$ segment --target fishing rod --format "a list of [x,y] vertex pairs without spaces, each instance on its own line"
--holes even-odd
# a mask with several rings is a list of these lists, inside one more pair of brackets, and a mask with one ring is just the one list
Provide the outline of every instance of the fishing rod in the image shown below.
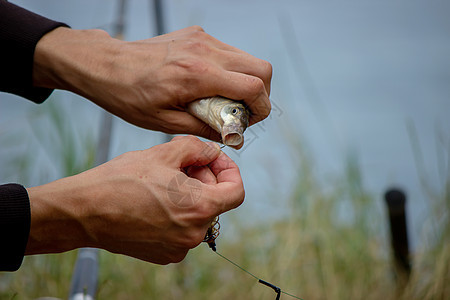
[[[99,250],[94,248],[81,248],[78,252],[78,254],[71,282],[71,286],[68,299],[71,300],[94,300],[97,290],[99,271]],[[96,166],[106,162],[109,156],[113,123],[113,115],[103,109],[102,115],[102,119],[100,127],[100,137],[98,143],[95,161]],[[127,0],[119,0],[118,12],[116,21],[114,24],[114,31],[113,36],[119,39],[123,39],[125,24],[125,10]]]
[[162,0],[150,0],[150,2],[153,2],[154,16],[156,32],[156,36],[162,35],[166,33],[163,11],[164,11],[163,6]]
[[[164,13],[164,8],[163,1],[161,0],[150,0],[149,3],[150,12],[150,16],[153,16],[154,22],[155,20],[154,27],[155,25],[154,30],[152,27],[151,30],[154,31],[154,34],[156,36],[162,35],[168,32],[167,31],[165,24]],[[170,134],[164,134],[163,141],[164,142],[170,142],[173,136]]]
[[[69,296],[69,300],[93,300],[97,291],[99,263],[98,260],[98,249],[92,248],[81,248],[78,253],[74,271],[72,278]],[[109,112],[103,110],[102,121],[100,129],[100,138],[97,149],[98,149],[95,165],[100,165],[108,160],[111,140],[113,117]],[[113,30],[114,30],[113,36],[118,39],[123,39],[125,26],[125,16],[127,0],[119,0],[117,18],[114,24]],[[156,33],[155,35],[163,35],[166,31],[164,24],[163,4],[161,0],[150,0],[153,4]],[[165,134],[165,141],[171,141],[171,135]]]

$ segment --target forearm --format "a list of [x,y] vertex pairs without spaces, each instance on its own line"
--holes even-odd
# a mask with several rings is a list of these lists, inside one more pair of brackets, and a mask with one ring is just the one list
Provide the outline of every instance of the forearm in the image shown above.
[[127,47],[127,43],[111,37],[105,31],[96,29],[78,30],[60,27],[50,32],[41,39],[37,45],[34,58],[33,80],[34,86],[71,91],[80,95],[119,117],[124,110],[123,99],[139,98],[129,94],[134,89],[133,76],[137,69],[129,62],[131,54],[123,52]]
[[[146,150],[129,152],[97,167],[76,175],[58,180],[48,184],[28,189],[31,207],[31,225],[26,254],[53,253],[66,251],[80,247],[94,247],[131,256],[151,262],[162,264],[181,261],[190,249],[197,246],[203,239],[206,231],[214,217],[241,204],[245,195],[238,167],[221,151],[218,145],[205,143],[196,138],[178,136],[168,143],[162,144]],[[172,187],[175,179],[184,183],[174,191]],[[201,191],[196,198],[192,198],[192,186]]]
[[220,140],[219,134],[185,111],[188,104],[197,99],[218,95],[237,100],[245,100],[252,113],[250,120],[251,124],[264,119],[270,111],[270,103],[269,99],[271,70],[270,64],[220,42],[207,34],[199,27],[193,26],[161,36],[139,41],[127,42],[114,39],[102,30],[75,30],[64,28],[57,28],[43,37],[37,45],[34,60],[33,82],[37,86],[68,90],[81,95],[124,120],[141,127],[171,133],[186,133],[199,135],[215,140]]
[[84,182],[73,183],[74,180],[77,181],[76,177],[68,177],[44,185],[30,188],[27,189],[30,200],[31,212],[31,222],[29,238],[25,254],[28,255],[32,254],[53,253],[68,251],[80,247],[93,246],[89,241],[85,230],[84,217],[88,212],[88,206],[84,197]]
[[54,30],[45,35],[37,44],[34,57],[33,80],[33,84],[36,86],[54,89],[61,89],[71,91],[89,97],[89,90],[94,88],[94,84],[99,84],[104,81],[106,76],[112,72],[112,66],[117,50],[117,45],[119,41],[112,38],[104,31],[95,29],[89,30],[75,30],[61,27]]

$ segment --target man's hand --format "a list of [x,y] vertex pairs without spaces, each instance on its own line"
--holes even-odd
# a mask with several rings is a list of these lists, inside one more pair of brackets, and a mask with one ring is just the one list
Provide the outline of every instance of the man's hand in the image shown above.
[[188,133],[219,141],[220,135],[204,123],[184,111],[188,103],[197,99],[218,95],[232,99],[245,101],[252,113],[250,125],[260,121],[267,117],[271,109],[269,98],[272,67],[268,62],[256,58],[238,49],[221,42],[206,33],[197,25],[164,35],[140,41],[124,42],[112,38],[102,30],[74,30],[66,28],[58,28],[44,36],[37,45],[35,53],[33,80],[35,86],[70,90],[87,98],[107,110],[129,122],[144,128],[170,133]]
[[240,205],[244,198],[244,188],[237,165],[213,143],[205,143],[194,137],[175,137],[171,142],[141,151],[128,152],[102,165],[77,175],[61,179],[45,185],[28,189],[31,206],[31,229],[26,254],[61,252],[80,247],[95,247],[131,256],[154,263],[165,264],[182,260],[190,249],[195,247],[202,241],[211,222],[216,216]]

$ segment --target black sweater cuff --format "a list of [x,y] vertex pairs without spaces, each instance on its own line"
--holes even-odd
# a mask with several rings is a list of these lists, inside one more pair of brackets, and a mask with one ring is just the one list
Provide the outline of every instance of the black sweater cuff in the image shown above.
[[38,42],[45,34],[58,27],[67,25],[43,17],[4,0],[0,0],[0,91],[16,94],[37,103],[42,103],[52,93],[52,89],[33,87],[32,79],[33,63],[35,47]]
[[21,266],[28,240],[30,229],[31,216],[30,207],[30,203],[26,189],[22,186],[18,184],[7,184],[3,185],[0,185],[0,239],[1,243],[0,250],[0,271],[16,271]]

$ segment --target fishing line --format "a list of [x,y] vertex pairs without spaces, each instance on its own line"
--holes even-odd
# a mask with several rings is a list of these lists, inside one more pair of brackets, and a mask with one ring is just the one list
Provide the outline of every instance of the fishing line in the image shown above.
[[[278,287],[258,277],[239,265],[218,252],[217,252],[215,240],[220,234],[220,229],[219,216],[216,217],[212,222],[209,227],[204,238],[203,242],[206,242],[211,249],[215,253],[233,265],[254,278],[260,283],[267,286],[271,288],[277,293],[276,300],[280,300],[281,293],[296,299],[304,300],[304,299],[289,293],[283,291]],[[226,145],[222,145],[219,149],[223,149]]]
[[269,287],[273,289],[277,294],[276,300],[280,299],[281,293],[296,299],[304,300],[304,299],[286,292],[281,290],[282,289],[268,282],[263,280],[250,272],[236,263],[229,259],[215,250],[215,243],[214,245],[214,249],[210,244],[210,248],[218,255],[233,265],[249,275],[256,279],[260,283]]

